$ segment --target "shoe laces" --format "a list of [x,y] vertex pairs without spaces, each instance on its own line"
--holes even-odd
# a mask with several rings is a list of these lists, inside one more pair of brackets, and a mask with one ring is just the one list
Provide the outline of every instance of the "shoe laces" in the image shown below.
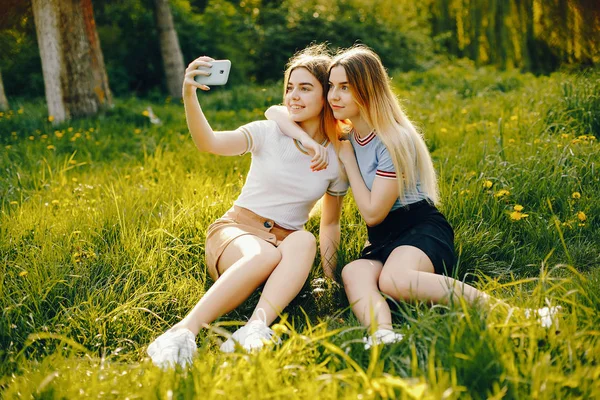
[[263,308],[257,308],[256,312],[258,319],[248,323],[247,326],[247,330],[246,339],[250,337],[258,336],[262,338],[269,339],[273,336],[274,332],[267,326],[266,319],[266,314]]
[[371,348],[372,346],[382,344],[390,344],[395,343],[401,341],[405,336],[388,329],[379,329],[367,338],[363,338],[363,342],[365,343],[364,348],[367,350]]

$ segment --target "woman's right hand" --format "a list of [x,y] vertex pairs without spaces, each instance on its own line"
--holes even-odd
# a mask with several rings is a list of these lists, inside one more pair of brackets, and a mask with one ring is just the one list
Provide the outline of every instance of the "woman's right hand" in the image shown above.
[[211,89],[207,86],[199,83],[194,80],[195,77],[200,75],[205,76],[209,76],[211,73],[203,69],[197,69],[200,67],[206,67],[210,68],[212,65],[213,58],[206,56],[201,56],[196,59],[190,63],[186,69],[183,84],[182,93],[185,98],[185,94],[195,94],[197,88],[207,91]]

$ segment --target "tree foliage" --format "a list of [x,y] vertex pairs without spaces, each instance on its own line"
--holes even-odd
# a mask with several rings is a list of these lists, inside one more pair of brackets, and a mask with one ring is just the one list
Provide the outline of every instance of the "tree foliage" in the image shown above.
[[[491,64],[504,68],[515,67],[538,73],[553,71],[563,64],[597,64],[599,51],[600,11],[596,0],[424,0],[420,2],[405,0],[170,0],[171,7],[186,65],[199,55],[232,59],[231,83],[266,82],[280,79],[287,60],[296,51],[313,42],[327,41],[333,49],[350,46],[358,42],[371,46],[379,53],[388,68],[398,70],[420,70],[429,68],[440,56],[468,57],[480,64]],[[162,96],[166,89],[160,54],[158,35],[151,0],[94,0],[94,11],[112,91],[118,95],[133,93],[140,95]],[[0,68],[3,72],[7,94],[34,97],[43,96],[43,84],[38,51],[30,8],[15,0],[7,0],[9,18],[0,18]]]
[[515,67],[538,73],[546,73],[556,69],[562,64],[576,64],[591,65],[600,61],[600,3],[596,0],[430,0],[430,13],[432,33],[443,49],[454,55],[470,58],[481,64],[493,64],[502,68]]

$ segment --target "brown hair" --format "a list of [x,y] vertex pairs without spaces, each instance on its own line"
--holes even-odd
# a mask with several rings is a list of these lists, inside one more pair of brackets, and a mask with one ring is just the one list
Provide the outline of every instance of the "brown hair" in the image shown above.
[[285,103],[285,97],[290,76],[295,69],[304,68],[316,78],[322,86],[323,90],[323,98],[324,104],[321,116],[320,131],[337,147],[338,129],[338,123],[327,103],[327,96],[329,89],[329,68],[332,58],[326,44],[313,44],[296,53],[287,63],[284,78],[284,90],[283,97]]

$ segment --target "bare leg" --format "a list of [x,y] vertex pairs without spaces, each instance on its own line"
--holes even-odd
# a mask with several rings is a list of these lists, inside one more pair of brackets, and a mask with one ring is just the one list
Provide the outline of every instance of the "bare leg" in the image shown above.
[[286,306],[297,296],[307,279],[315,258],[316,252],[316,241],[314,236],[310,232],[304,231],[298,231],[289,235],[277,248],[281,253],[281,260],[268,278],[258,303],[253,314],[249,320],[249,322],[259,319],[256,310],[261,308],[265,311],[266,317],[266,324],[270,325]]
[[385,299],[380,293],[378,283],[383,266],[381,262],[374,260],[359,259],[352,262],[344,267],[342,274],[345,290],[353,311],[363,326],[370,326],[374,320],[377,324],[377,329],[392,329],[391,311]]
[[488,295],[467,284],[446,276],[439,275],[434,273],[434,268],[430,260],[422,250],[412,246],[400,246],[393,251],[384,266],[379,277],[379,287],[382,292],[397,300],[411,300],[430,301],[434,303],[448,303],[451,297],[456,300],[462,297],[470,303],[481,301],[486,303],[491,299]]
[[237,238],[228,245],[218,261],[218,269],[223,273],[181,322],[175,325],[172,329],[187,328],[196,336],[201,328],[209,324],[220,316],[234,309],[246,299],[261,284],[266,280],[281,260],[281,254],[279,250],[264,240],[251,235],[245,235]]

